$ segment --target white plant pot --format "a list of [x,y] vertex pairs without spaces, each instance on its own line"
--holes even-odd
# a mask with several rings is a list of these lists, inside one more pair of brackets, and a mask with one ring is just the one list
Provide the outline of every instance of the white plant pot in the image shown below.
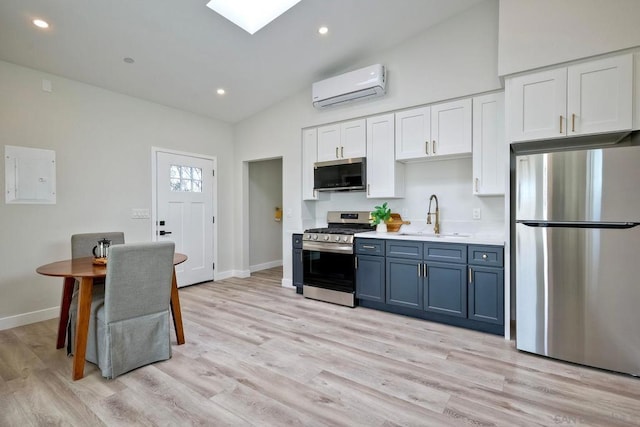
[[385,223],[378,223],[376,227],[376,231],[379,233],[386,233],[387,231],[387,224]]

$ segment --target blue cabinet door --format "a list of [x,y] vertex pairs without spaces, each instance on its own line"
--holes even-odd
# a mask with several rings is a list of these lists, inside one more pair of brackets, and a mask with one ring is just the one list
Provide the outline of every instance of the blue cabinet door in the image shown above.
[[299,288],[303,287],[303,249],[293,249],[292,254],[292,276],[293,285]]
[[421,275],[422,262],[414,260],[399,258],[392,258],[386,257],[386,303],[388,304],[417,309],[422,309],[422,304],[423,300],[422,295],[422,273]]
[[469,297],[468,306],[468,317],[471,319],[496,324],[504,324],[504,277],[503,269],[498,268],[470,266],[470,275],[471,279],[468,286],[468,293]]
[[381,256],[361,255],[357,255],[356,260],[356,298],[381,302],[385,302],[385,258]]
[[427,311],[463,318],[467,316],[467,295],[466,266],[446,263],[442,263],[428,262],[426,266],[424,297],[424,309]]

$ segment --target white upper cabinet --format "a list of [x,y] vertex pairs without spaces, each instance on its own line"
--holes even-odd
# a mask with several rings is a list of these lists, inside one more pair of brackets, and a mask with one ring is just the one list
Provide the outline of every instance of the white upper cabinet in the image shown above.
[[632,129],[633,58],[630,54],[621,56],[602,59],[551,70],[519,76],[508,79],[506,87],[509,113],[508,132],[510,141],[524,141]]
[[311,129],[304,129],[302,137],[302,196],[303,200],[318,200],[318,192],[314,188],[314,164],[317,160],[317,131],[316,127]]
[[456,101],[433,105],[431,107],[431,155],[436,156],[466,154],[470,154],[472,149],[472,100],[469,98]]
[[481,196],[488,195],[504,195],[507,177],[508,155],[507,157],[508,148],[504,135],[504,92],[473,97],[473,194]]
[[360,119],[351,121],[324,126],[317,128],[317,139],[318,151],[317,162],[343,159],[366,156],[366,124],[365,119]]
[[372,117],[366,119],[367,135],[367,198],[391,198],[404,196],[404,165],[396,161],[394,155],[394,115],[393,113]]
[[441,156],[445,156],[470,154],[472,142],[471,138],[472,128],[471,98],[403,111],[396,113],[396,160],[417,160]]
[[397,112],[395,115],[395,155],[396,160],[404,160],[426,158],[429,154],[429,147],[431,131],[431,107],[422,107],[414,109]]

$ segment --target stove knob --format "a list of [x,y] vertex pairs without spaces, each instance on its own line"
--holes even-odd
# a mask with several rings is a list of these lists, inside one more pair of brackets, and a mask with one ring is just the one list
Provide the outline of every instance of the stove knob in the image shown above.
[[318,239],[318,235],[314,234],[315,235],[312,235],[313,240],[317,240]]
[[324,238],[325,241],[328,241],[329,240],[329,236],[327,235],[325,235]]
[[348,242],[349,239],[348,236],[344,236],[343,238],[343,242]]
[[309,234],[308,233],[305,237],[306,240],[311,240],[311,235]]
[[336,236],[335,239],[336,242],[339,242],[340,240],[340,236]]

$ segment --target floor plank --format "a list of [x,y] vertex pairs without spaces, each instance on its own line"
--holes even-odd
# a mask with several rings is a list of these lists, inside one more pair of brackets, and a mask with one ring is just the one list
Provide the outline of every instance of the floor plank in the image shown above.
[[517,351],[513,343],[492,335],[358,307],[353,309],[302,298],[291,289],[281,287],[282,268],[259,271],[247,279],[234,278],[180,289],[186,344],[172,346],[173,358],[132,371],[113,380],[103,379],[97,368],[88,362],[83,380],[71,381],[71,361],[64,349],[55,350],[57,318],[0,332],[0,425],[155,426],[162,425],[299,426],[538,426],[543,425],[640,426],[640,379],[561,362]]

